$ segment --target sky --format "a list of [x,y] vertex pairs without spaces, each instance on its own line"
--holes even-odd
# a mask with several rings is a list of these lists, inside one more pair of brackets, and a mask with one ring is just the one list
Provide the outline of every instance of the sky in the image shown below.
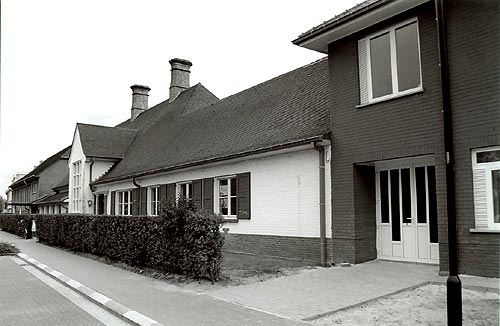
[[2,0],[1,4],[0,129],[0,195],[4,196],[14,174],[30,172],[38,163],[71,144],[76,122],[113,126],[129,118],[132,98],[130,85],[139,84],[150,86],[149,107],[168,99],[170,80],[170,59],[177,57],[190,60],[193,64],[191,71],[191,85],[201,83],[219,98],[223,98],[324,57],[326,55],[293,45],[291,41],[307,30],[354,6],[361,0],[246,1],[94,0]]

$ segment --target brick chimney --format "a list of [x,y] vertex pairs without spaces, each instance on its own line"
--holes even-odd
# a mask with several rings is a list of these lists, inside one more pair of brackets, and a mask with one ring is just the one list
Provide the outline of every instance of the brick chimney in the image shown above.
[[151,89],[147,86],[139,85],[135,84],[130,87],[133,93],[132,96],[132,101],[131,116],[130,121],[134,121],[137,117],[140,114],[148,109],[148,93]]
[[190,86],[189,78],[190,74],[190,67],[193,65],[190,61],[178,58],[174,58],[169,61],[171,65],[171,80],[169,98],[169,102],[171,102],[183,91],[189,88]]

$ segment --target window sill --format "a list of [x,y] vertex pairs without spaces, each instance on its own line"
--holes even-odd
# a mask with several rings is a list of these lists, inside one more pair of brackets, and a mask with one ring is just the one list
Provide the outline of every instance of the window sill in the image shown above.
[[237,223],[240,221],[236,218],[230,217],[223,217],[223,221],[226,223]]
[[479,229],[469,229],[470,233],[500,233],[500,229],[490,229],[483,228]]
[[421,88],[410,92],[396,95],[389,97],[377,100],[374,100],[370,102],[358,105],[355,107],[358,109],[364,108],[369,106],[378,104],[382,103],[401,98],[414,95],[419,94],[424,92],[423,88]]

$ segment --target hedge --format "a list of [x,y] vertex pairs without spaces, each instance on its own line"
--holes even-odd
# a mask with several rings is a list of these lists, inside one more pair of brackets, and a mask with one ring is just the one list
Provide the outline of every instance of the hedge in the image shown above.
[[[58,246],[79,252],[88,253],[106,257],[113,261],[121,261],[133,266],[151,267],[166,272],[187,275],[194,278],[208,278],[214,281],[219,278],[222,259],[222,248],[224,241],[220,228],[222,224],[222,218],[214,213],[195,211],[186,204],[182,203],[178,205],[168,205],[162,209],[160,216],[129,216],[68,214],[46,215],[38,214],[29,216],[35,219],[39,241],[52,246]],[[0,215],[0,224],[4,230],[10,232],[21,219],[25,220],[27,216]]]
[[35,216],[31,214],[0,214],[0,229],[7,232],[17,235],[21,237],[27,237],[28,234],[31,235],[31,224]]

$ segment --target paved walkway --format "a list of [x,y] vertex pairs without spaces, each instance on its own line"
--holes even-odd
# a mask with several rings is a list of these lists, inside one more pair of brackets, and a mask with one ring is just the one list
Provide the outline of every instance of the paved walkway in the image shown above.
[[222,300],[207,295],[181,289],[172,285],[76,255],[29,240],[20,239],[13,235],[0,231],[0,241],[5,241],[13,243],[24,253],[77,281],[128,307],[137,311],[165,325],[243,325],[276,325],[290,326],[302,325],[306,323],[291,320]]
[[[0,241],[13,242],[24,253],[120,303],[145,315],[165,325],[305,325],[301,320],[310,320],[326,314],[429,282],[446,282],[446,277],[438,276],[438,267],[433,265],[375,261],[348,267],[318,268],[295,275],[273,279],[253,284],[211,290],[201,294],[130,272],[64,251],[37,243],[31,240],[23,240],[0,230]],[[498,293],[499,283],[498,279],[461,276],[463,287],[487,288]]]
[[15,262],[11,257],[0,257],[0,325],[18,326],[33,325],[50,325],[55,326],[59,325],[63,326],[70,325],[85,325],[94,326],[103,324],[59,293],[44,283]]
[[260,309],[279,315],[294,319],[312,319],[318,316],[383,296],[427,282],[434,281],[445,281],[446,278],[438,276],[438,267],[433,265],[413,264],[382,261],[374,261],[349,267],[321,268],[286,277],[278,278],[255,284],[233,287],[210,292],[211,295],[233,302]]

